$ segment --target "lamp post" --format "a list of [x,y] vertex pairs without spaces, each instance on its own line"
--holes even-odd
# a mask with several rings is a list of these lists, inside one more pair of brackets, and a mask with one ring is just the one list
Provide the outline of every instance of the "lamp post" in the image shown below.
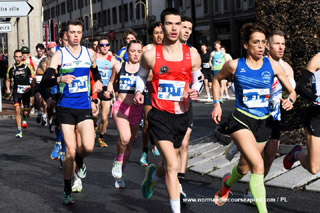
[[149,35],[148,31],[149,27],[149,23],[148,16],[149,18],[148,11],[148,0],[146,0],[146,2],[145,3],[140,0],[140,1],[135,4],[135,8],[139,5],[137,4],[142,4],[144,7],[145,14],[146,26],[146,33],[147,43],[149,43]]

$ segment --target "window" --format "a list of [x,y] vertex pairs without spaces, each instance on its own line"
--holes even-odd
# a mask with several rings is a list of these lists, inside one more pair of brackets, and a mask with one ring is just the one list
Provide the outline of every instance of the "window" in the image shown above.
[[67,12],[72,12],[73,10],[73,0],[67,0]]
[[[145,8],[143,4],[140,4],[142,12],[142,18],[145,18]],[[143,3],[146,3],[146,0],[142,0]]]
[[255,0],[249,0],[249,5],[250,7],[254,7],[255,5]]
[[235,2],[235,9],[241,9],[241,1],[237,0]]
[[89,28],[89,17],[87,16],[85,16],[85,20],[86,30],[90,29]]
[[201,0],[195,0],[195,5],[198,5],[196,6],[201,5]]
[[60,7],[59,3],[56,7],[56,17],[59,17],[60,15]]
[[85,0],[85,6],[88,6],[88,0]]
[[104,27],[107,23],[107,11],[105,10],[103,11],[102,20],[102,24]]
[[204,10],[204,14],[208,14],[208,0],[204,0],[203,6]]
[[62,3],[61,4],[61,15],[64,15],[66,13],[65,6],[65,2],[64,2]]
[[55,7],[52,7],[51,10],[51,18],[54,18],[55,16]]
[[48,9],[46,10],[44,10],[44,15],[43,13],[44,17],[44,21],[51,19],[50,18],[50,10]]
[[225,12],[229,11],[229,0],[224,0],[224,6],[223,7]]
[[185,5],[187,8],[191,6],[191,0],[185,0]]
[[93,5],[95,2],[96,4],[96,0],[92,0]]
[[123,20],[122,19],[122,14],[123,10],[122,12],[122,7],[120,4],[119,9],[119,21],[121,24]]
[[108,9],[107,12],[107,25],[111,25],[111,20],[110,9]]
[[79,9],[83,8],[84,4],[83,6],[83,0],[78,0],[78,7]]
[[115,7],[112,8],[113,24],[117,24],[117,8]]
[[131,2],[129,6],[130,14],[130,19],[131,21],[134,17],[133,4],[133,2]]
[[[136,6],[136,19],[138,19],[139,21],[140,17],[140,4],[139,4],[137,5]],[[136,3],[140,1],[138,0],[136,0]]]
[[74,0],[74,8],[76,11],[77,6],[76,8],[76,1],[78,0]]
[[215,1],[214,10],[215,13],[219,13],[220,11],[220,2],[217,0]]
[[167,7],[170,8],[174,8],[175,4],[174,6],[174,0],[167,0]]
[[128,4],[124,4],[123,11],[124,22],[128,22]]

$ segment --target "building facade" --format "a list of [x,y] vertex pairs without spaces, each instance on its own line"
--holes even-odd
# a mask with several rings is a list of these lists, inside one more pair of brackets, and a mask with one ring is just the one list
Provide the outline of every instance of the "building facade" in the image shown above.
[[[71,19],[80,19],[84,21],[84,43],[90,43],[92,37],[108,37],[110,41],[112,50],[116,51],[125,43],[122,35],[125,30],[129,28],[135,30],[138,34],[138,39],[142,40],[145,45],[148,41],[147,32],[147,24],[156,21],[160,21],[160,14],[162,10],[169,7],[173,7],[179,9],[183,15],[191,17],[195,20],[195,30],[192,37],[189,42],[199,49],[200,44],[205,43],[212,47],[214,40],[221,40],[222,43],[233,56],[241,55],[241,49],[239,32],[242,24],[255,20],[255,0],[165,0],[161,1],[157,0],[119,0],[115,1],[111,0],[43,0],[43,9],[44,25],[51,25],[53,19],[57,30],[65,28],[67,21]],[[90,2],[92,6],[93,29],[90,29]],[[148,19],[145,18],[148,12]]]

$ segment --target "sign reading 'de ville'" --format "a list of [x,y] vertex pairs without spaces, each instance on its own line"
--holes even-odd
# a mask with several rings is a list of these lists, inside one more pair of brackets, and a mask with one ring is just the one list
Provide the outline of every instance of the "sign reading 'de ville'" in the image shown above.
[[1,22],[0,23],[0,33],[5,33],[13,31],[12,30],[12,26],[10,22],[5,23]]
[[24,1],[0,1],[0,17],[21,17],[28,16],[33,9],[33,8],[28,2]]

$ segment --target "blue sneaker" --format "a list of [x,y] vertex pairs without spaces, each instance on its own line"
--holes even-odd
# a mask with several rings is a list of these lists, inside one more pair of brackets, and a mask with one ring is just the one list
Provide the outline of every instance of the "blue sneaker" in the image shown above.
[[52,160],[57,160],[59,157],[59,153],[61,149],[61,142],[56,142],[56,143],[50,156]]
[[59,153],[60,163],[60,168],[62,168],[63,163],[65,155],[65,152],[61,152]]
[[22,130],[18,130],[16,133],[16,138],[22,138]]
[[236,144],[232,141],[228,146],[226,150],[225,151],[225,158],[230,161],[234,158],[235,155],[238,151]]
[[158,156],[160,155],[160,153],[155,145],[152,150],[153,155]]
[[147,168],[146,173],[144,180],[142,184],[142,188],[141,188],[143,196],[148,199],[151,197],[154,191],[154,188],[157,183],[152,180],[152,175],[156,170],[156,166],[154,164],[150,164]]
[[145,166],[149,165],[148,164],[148,154],[144,152],[143,152],[141,157],[140,160],[140,165]]
[[62,200],[63,202],[63,204],[68,205],[73,204],[74,203],[73,199],[72,201],[71,192],[68,192],[64,191]]

